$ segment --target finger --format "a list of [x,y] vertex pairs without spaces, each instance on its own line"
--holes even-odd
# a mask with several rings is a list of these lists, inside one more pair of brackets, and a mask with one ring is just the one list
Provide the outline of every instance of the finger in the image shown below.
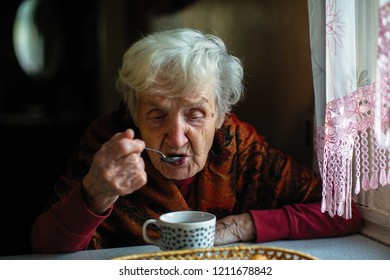
[[130,139],[126,137],[117,137],[119,138],[112,139],[108,142],[107,142],[102,146],[101,151],[102,155],[108,159],[106,160],[112,161],[116,161],[122,158],[124,158],[134,153],[140,155],[145,147],[145,143],[139,139]]
[[113,140],[123,138],[134,139],[134,136],[135,134],[133,130],[129,128],[122,132],[118,132],[113,135],[110,139],[111,140]]
[[220,245],[237,242],[241,240],[240,239],[232,233],[229,229],[229,228],[220,226],[216,231],[214,243],[216,245]]
[[130,178],[126,178],[123,182],[118,189],[118,195],[124,196],[132,193],[137,190],[141,188],[146,184],[147,180],[147,175],[145,171],[142,171],[132,175]]
[[256,231],[254,223],[252,218],[249,213],[244,213],[242,214],[229,216],[225,217],[218,221],[217,220],[216,231],[220,231],[218,239],[221,239],[221,242],[226,242],[249,241],[254,240],[256,236]]
[[130,139],[134,139],[135,134],[134,131],[135,130],[133,130],[129,128],[130,129],[125,130],[122,134],[123,137]]
[[134,132],[132,129],[128,129],[123,132],[119,132],[115,134],[106,142],[104,144],[105,147],[108,148],[112,145],[117,145],[115,144],[123,139],[134,139]]
[[126,187],[128,187],[130,182],[138,188],[140,184],[142,185],[146,183],[145,164],[140,154],[133,153],[126,156],[116,161],[115,167],[116,171],[116,176],[121,183]]
[[137,176],[130,181],[131,188],[131,192],[133,192],[143,187],[147,182],[147,173],[144,171],[143,173],[138,176]]
[[117,171],[118,169],[118,174],[122,173],[125,174],[131,174],[136,173],[139,171],[144,171],[145,167],[145,165],[140,153],[138,153],[134,152],[123,156],[123,157],[116,159],[116,160],[113,166]]

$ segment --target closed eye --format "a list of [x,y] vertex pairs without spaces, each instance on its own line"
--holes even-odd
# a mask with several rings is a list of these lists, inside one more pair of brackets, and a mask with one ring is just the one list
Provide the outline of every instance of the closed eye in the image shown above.
[[203,123],[205,119],[205,115],[203,111],[199,109],[191,109],[188,114],[187,117],[188,121],[190,121],[192,123],[198,124]]
[[161,110],[157,109],[153,109],[147,113],[147,119],[151,120],[152,121],[161,121],[166,117],[166,113]]

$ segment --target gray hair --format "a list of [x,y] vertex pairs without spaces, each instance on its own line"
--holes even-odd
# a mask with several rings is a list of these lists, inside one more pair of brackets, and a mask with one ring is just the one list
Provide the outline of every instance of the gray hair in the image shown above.
[[189,95],[198,88],[213,85],[215,89],[216,104],[218,120],[222,123],[225,116],[243,96],[243,69],[240,59],[228,53],[224,42],[215,35],[205,34],[199,31],[187,28],[181,28],[153,33],[135,43],[125,52],[122,64],[116,84],[117,89],[128,106],[131,114],[135,122],[137,114],[138,94],[164,95],[166,96]]

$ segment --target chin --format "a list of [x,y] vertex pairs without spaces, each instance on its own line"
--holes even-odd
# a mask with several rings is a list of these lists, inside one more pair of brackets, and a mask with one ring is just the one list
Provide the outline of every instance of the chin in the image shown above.
[[192,173],[176,171],[174,172],[160,171],[163,176],[169,179],[178,180],[183,180],[191,177],[195,175],[191,175]]
[[185,166],[181,165],[181,166],[168,165],[170,166],[160,166],[159,170],[161,174],[165,177],[169,179],[178,180],[183,180],[192,177],[197,173],[200,171],[192,169],[187,165]]

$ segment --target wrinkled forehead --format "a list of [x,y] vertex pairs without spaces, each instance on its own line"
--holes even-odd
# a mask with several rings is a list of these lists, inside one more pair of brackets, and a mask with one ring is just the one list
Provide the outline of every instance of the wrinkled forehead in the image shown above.
[[145,102],[148,100],[158,100],[175,99],[180,99],[185,100],[189,102],[193,102],[197,100],[202,100],[214,101],[216,97],[216,92],[215,83],[207,83],[199,85],[192,87],[185,87],[180,90],[174,90],[168,87],[163,87],[158,90],[154,89],[150,91],[141,92],[137,92],[137,100]]
[[195,91],[190,94],[176,94],[172,95],[168,94],[152,94],[142,93],[138,94],[139,103],[141,106],[152,107],[178,106],[183,108],[190,107],[206,107],[212,110],[216,105],[215,98],[215,94],[213,90],[203,90],[201,91]]
[[214,97],[211,95],[203,94],[188,96],[173,96],[157,95],[143,94],[139,96],[140,104],[148,106],[156,106],[172,102],[179,103],[182,107],[199,106],[208,104],[210,105],[214,105]]

